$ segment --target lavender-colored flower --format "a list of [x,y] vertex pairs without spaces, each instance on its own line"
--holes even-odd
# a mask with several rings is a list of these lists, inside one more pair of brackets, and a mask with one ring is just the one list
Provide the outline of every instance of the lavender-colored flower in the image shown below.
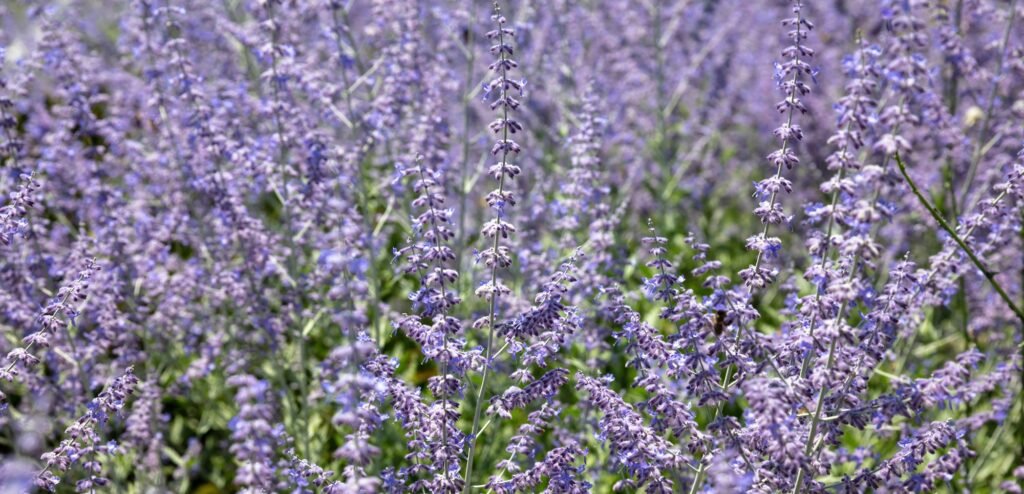
[[[509,289],[498,281],[497,270],[508,268],[512,262],[508,247],[501,246],[501,240],[507,239],[516,230],[514,225],[507,221],[508,209],[516,204],[515,192],[506,187],[521,172],[521,168],[510,161],[513,156],[519,156],[522,151],[520,145],[511,137],[523,130],[522,124],[513,119],[513,113],[519,109],[521,102],[517,97],[521,97],[525,81],[513,79],[510,74],[519,64],[513,59],[514,49],[510,43],[516,32],[507,25],[508,21],[502,14],[499,7],[495,4],[495,13],[492,17],[497,28],[487,33],[487,37],[493,44],[490,51],[498,58],[488,67],[496,76],[484,85],[484,92],[492,109],[498,111],[498,118],[489,124],[488,128],[498,136],[489,153],[500,161],[488,168],[488,174],[498,182],[498,188],[486,194],[487,203],[495,212],[495,218],[488,221],[481,227],[481,235],[492,241],[492,245],[481,252],[480,257],[483,263],[491,272],[490,280],[476,289],[478,295],[488,300],[493,309],[498,299],[509,294]],[[492,313],[487,323],[492,329],[495,325]]]
[[48,347],[54,333],[65,325],[73,322],[78,313],[74,304],[79,303],[85,299],[85,292],[89,286],[88,281],[100,268],[94,259],[86,259],[84,266],[75,279],[59,289],[54,299],[44,307],[37,317],[37,323],[41,328],[24,338],[25,346],[12,349],[7,357],[9,363],[0,372],[0,380],[13,381],[15,377],[24,370],[30,369],[39,363],[40,359],[31,353],[32,349]]
[[55,491],[63,476],[73,465],[80,464],[86,473],[86,477],[75,483],[78,492],[90,491],[109,484],[109,479],[102,476],[101,464],[97,460],[97,455],[101,453],[116,454],[116,443],[112,446],[102,442],[100,428],[124,408],[126,399],[133,393],[138,382],[132,368],[128,368],[122,375],[116,378],[95,398],[90,402],[87,413],[81,416],[64,431],[64,438],[56,449],[42,455],[41,459],[45,467],[36,477],[36,487],[49,491]]
[[229,450],[241,465],[235,479],[235,484],[239,485],[244,492],[257,492],[274,488],[276,471],[274,456],[277,443],[281,440],[281,431],[274,426],[274,409],[268,397],[269,386],[267,382],[248,375],[237,375],[229,378],[228,384],[237,389],[235,398],[240,407],[238,414],[233,418],[230,425],[232,432],[232,443]]
[[487,414],[495,414],[510,419],[512,410],[525,407],[535,400],[542,399],[551,399],[568,380],[568,371],[564,369],[554,369],[528,384],[523,388],[511,387],[505,390],[502,394],[491,399],[491,404],[487,410]]
[[[359,494],[421,492],[841,492],[1020,491],[1020,417],[1024,202],[1024,69],[1021,2],[883,0],[879,2],[558,0],[493,6],[470,2],[113,0],[106,2],[7,2],[0,5],[0,352],[0,427],[4,432],[0,491],[193,491],[202,481],[247,492]],[[754,205],[738,194],[754,180]],[[767,160],[766,175],[749,165]],[[763,99],[781,89],[777,105]]]
[[588,483],[577,478],[582,472],[582,468],[574,465],[585,452],[577,445],[573,444],[566,446],[552,449],[546,454],[544,459],[528,470],[514,475],[507,481],[489,483],[488,486],[496,492],[503,493],[526,492],[536,488],[547,478],[548,484],[544,492],[563,494],[574,494],[590,492]]
[[576,376],[578,385],[587,395],[587,401],[602,413],[598,423],[601,433],[600,438],[608,443],[616,463],[624,469],[630,479],[635,479],[635,486],[645,486],[650,492],[672,492],[673,484],[667,473],[683,465],[681,452],[649,427],[644,425],[640,415],[618,395],[607,387],[607,379],[594,379],[579,372]]
[[768,155],[768,161],[775,169],[775,174],[757,184],[758,198],[761,202],[754,212],[764,226],[763,232],[747,239],[747,247],[758,252],[754,264],[739,272],[747,286],[753,288],[762,288],[775,281],[777,270],[761,265],[765,259],[776,256],[781,246],[781,240],[769,236],[770,226],[788,223],[790,219],[779,202],[779,191],[792,191],[792,183],[783,177],[783,169],[789,170],[800,162],[792,148],[803,138],[803,130],[793,122],[795,110],[805,113],[809,111],[801,99],[811,91],[804,78],[813,75],[812,67],[804,60],[814,55],[814,50],[804,44],[814,25],[803,16],[803,6],[801,0],[796,0],[792,9],[794,16],[783,21],[783,25],[792,28],[787,34],[793,44],[785,48],[781,55],[788,60],[776,67],[777,82],[786,97],[775,106],[777,110],[786,115],[786,121],[773,132],[782,144],[781,148]]

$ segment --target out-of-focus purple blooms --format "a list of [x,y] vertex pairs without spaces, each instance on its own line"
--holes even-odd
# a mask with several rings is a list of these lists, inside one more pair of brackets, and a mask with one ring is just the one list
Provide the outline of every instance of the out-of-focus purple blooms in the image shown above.
[[247,1],[127,0],[107,2],[8,2],[0,4],[0,392],[0,491],[114,492],[202,490],[205,483],[242,492],[358,494],[426,492],[841,492],[1020,491],[1021,321],[1013,306],[1023,292],[1024,80],[1020,2],[885,0],[879,2],[558,0],[504,5],[404,0]]
[[275,479],[277,468],[275,464],[276,446],[282,439],[280,430],[275,427],[275,411],[269,395],[269,384],[250,375],[237,375],[229,378],[227,384],[236,389],[235,398],[240,407],[238,413],[230,422],[232,443],[229,450],[241,465],[234,481],[245,492],[254,493],[275,488]]
[[11,193],[5,205],[0,208],[0,244],[9,245],[18,237],[25,235],[29,228],[29,222],[27,218],[30,210],[36,206],[36,200],[35,195],[40,185],[33,175],[22,175],[18,189]]

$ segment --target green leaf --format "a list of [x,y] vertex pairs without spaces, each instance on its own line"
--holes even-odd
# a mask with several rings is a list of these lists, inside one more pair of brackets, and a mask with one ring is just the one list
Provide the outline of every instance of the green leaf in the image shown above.
[[321,308],[315,315],[313,318],[306,323],[302,331],[302,336],[306,338],[314,328],[324,312],[325,312],[325,308]]
[[174,463],[177,467],[182,468],[186,467],[185,461],[175,450],[169,447],[165,446],[161,450],[164,455]]

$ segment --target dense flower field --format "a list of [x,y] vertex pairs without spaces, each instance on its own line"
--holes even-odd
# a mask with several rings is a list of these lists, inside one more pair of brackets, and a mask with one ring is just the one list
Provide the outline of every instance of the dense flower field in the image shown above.
[[454,0],[25,0],[0,5],[0,493],[396,493],[629,492],[670,493],[1023,492],[1024,466],[1024,2],[1011,0]]

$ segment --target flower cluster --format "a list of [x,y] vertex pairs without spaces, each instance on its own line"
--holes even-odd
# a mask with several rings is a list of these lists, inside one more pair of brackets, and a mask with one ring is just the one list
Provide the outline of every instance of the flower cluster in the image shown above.
[[777,275],[776,271],[761,264],[765,259],[777,256],[782,245],[780,238],[769,236],[770,226],[788,223],[791,217],[785,213],[778,196],[781,191],[792,192],[793,182],[783,176],[783,170],[790,170],[800,162],[793,149],[804,136],[802,128],[794,122],[794,112],[807,113],[808,109],[802,98],[810,92],[810,86],[803,80],[815,72],[806,60],[814,55],[814,50],[804,44],[814,25],[804,17],[802,1],[796,0],[792,9],[794,16],[783,21],[783,25],[791,27],[786,36],[793,42],[781,52],[786,61],[776,67],[776,80],[786,97],[776,104],[776,110],[786,115],[786,121],[772,132],[781,142],[781,147],[766,157],[775,170],[774,175],[757,183],[755,196],[762,202],[754,211],[764,226],[760,234],[748,238],[746,247],[757,252],[755,263],[739,273],[750,288],[762,288],[774,282]]
[[125,407],[127,398],[135,391],[138,380],[132,368],[128,368],[122,375],[112,381],[88,406],[88,412],[77,419],[64,432],[64,437],[57,448],[41,456],[46,468],[37,475],[36,486],[51,491],[60,483],[60,475],[78,463],[87,473],[87,477],[76,483],[76,489],[80,492],[108,485],[110,480],[102,476],[102,467],[97,455],[102,452],[116,454],[117,444],[113,442],[102,444],[101,428]]

